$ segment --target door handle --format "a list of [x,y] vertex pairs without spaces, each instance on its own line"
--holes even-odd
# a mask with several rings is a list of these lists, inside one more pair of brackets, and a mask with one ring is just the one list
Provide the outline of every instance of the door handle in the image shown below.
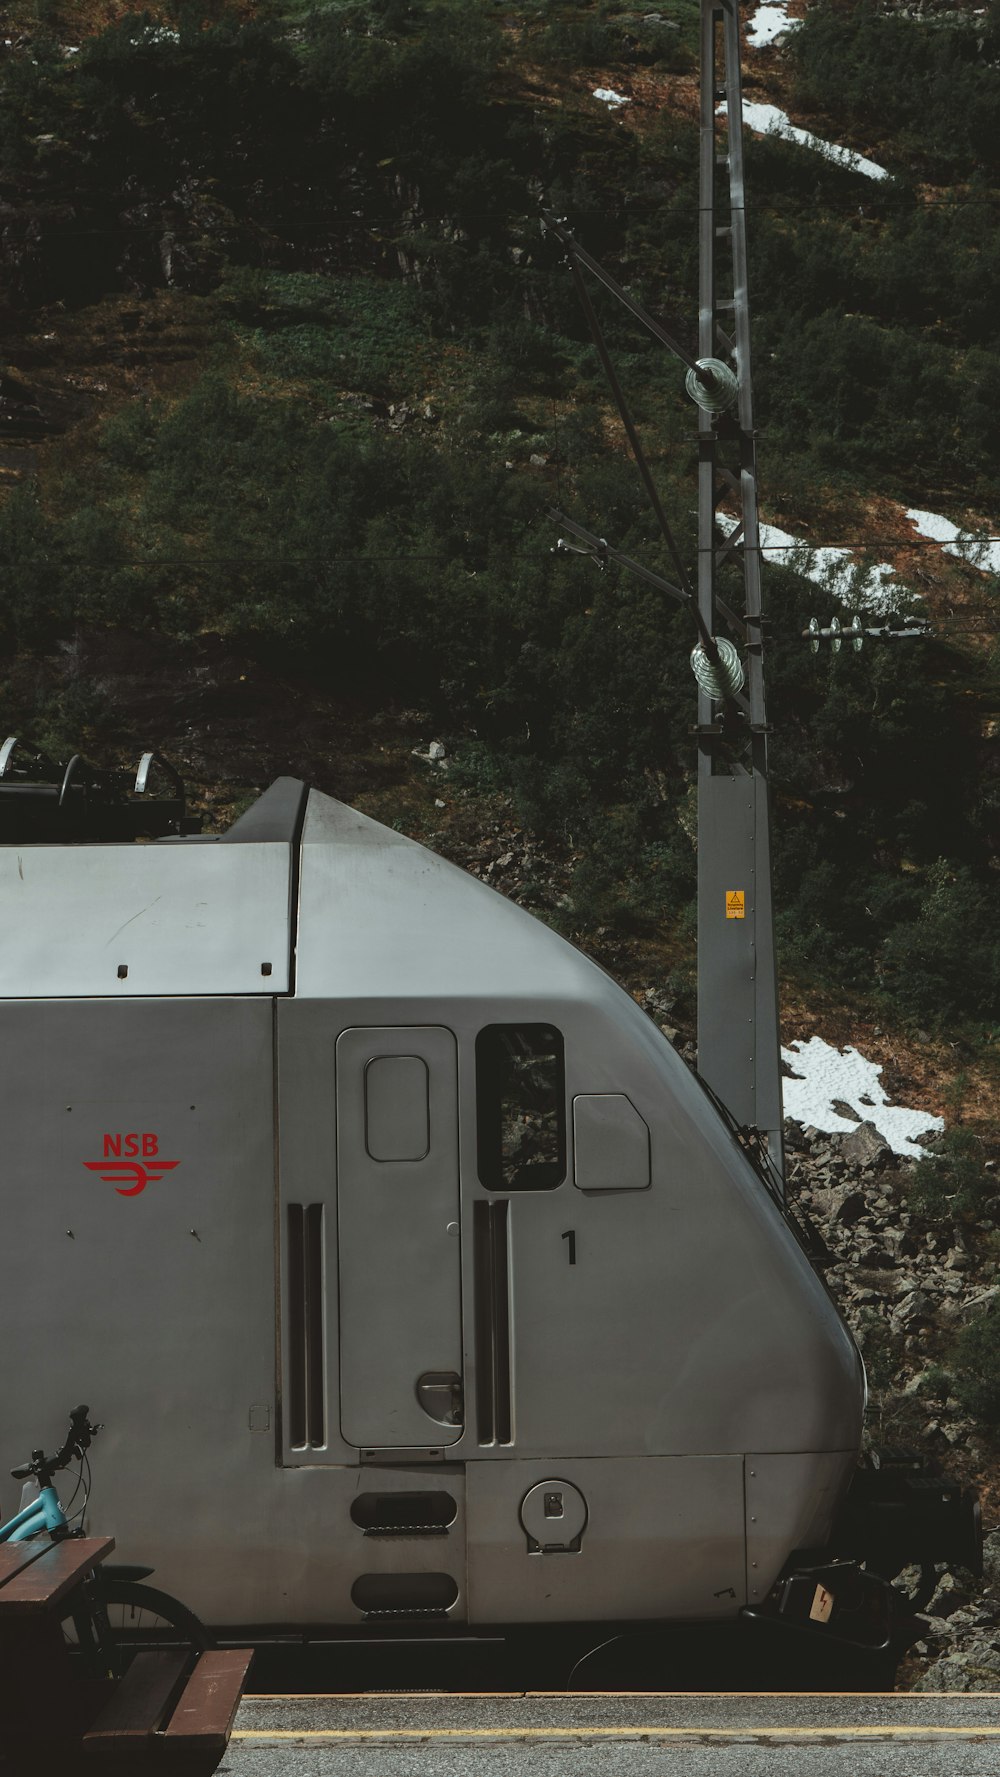
[[459,1375],[453,1372],[427,1372],[418,1379],[416,1386],[417,1399],[421,1407],[431,1420],[440,1425],[457,1426],[464,1425],[464,1407],[462,1381]]

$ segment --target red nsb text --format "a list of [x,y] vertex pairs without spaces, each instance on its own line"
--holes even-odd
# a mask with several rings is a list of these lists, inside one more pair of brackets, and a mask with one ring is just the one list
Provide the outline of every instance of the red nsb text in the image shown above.
[[158,1155],[158,1138],[156,1134],[147,1132],[112,1133],[105,1133],[103,1137],[103,1156],[106,1160],[111,1157],[135,1157],[141,1154],[145,1159]]

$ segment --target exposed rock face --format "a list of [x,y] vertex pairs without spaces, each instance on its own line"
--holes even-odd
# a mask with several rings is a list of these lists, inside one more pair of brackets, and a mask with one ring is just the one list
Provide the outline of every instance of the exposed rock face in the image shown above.
[[957,1690],[1000,1690],[1000,1531],[992,1531],[985,1539],[983,1587],[963,1583],[955,1576],[944,1573],[926,1611],[927,1631],[913,1651],[924,1667],[911,1687],[918,1691]]
[[840,1136],[840,1153],[846,1165],[850,1168],[878,1170],[892,1163],[893,1154],[890,1144],[872,1122],[862,1122],[853,1132]]
[[[994,1224],[927,1219],[913,1212],[908,1191],[915,1162],[897,1157],[873,1125],[864,1122],[848,1134],[828,1134],[786,1123],[790,1206],[815,1224],[832,1254],[826,1278],[866,1357],[871,1393],[867,1436],[873,1445],[912,1449],[936,1458],[945,1474],[967,1482],[984,1466],[975,1427],[952,1394],[947,1363],[952,1342],[968,1318],[996,1296],[994,1256],[986,1240]],[[904,1667],[901,1680],[919,1690],[1000,1690],[1000,1529],[986,1536],[983,1584],[967,1573],[937,1569],[937,1588],[920,1617],[926,1626]],[[916,1587],[917,1569],[896,1580],[903,1592]]]

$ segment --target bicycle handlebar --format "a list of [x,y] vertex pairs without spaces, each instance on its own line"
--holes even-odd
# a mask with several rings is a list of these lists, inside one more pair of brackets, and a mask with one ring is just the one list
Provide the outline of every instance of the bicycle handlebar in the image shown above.
[[10,1470],[12,1478],[24,1480],[34,1475],[44,1482],[52,1472],[66,1468],[71,1460],[81,1458],[102,1426],[88,1422],[89,1406],[84,1404],[72,1409],[70,1416],[70,1431],[63,1445],[57,1454],[47,1458],[41,1449],[33,1450],[30,1462]]

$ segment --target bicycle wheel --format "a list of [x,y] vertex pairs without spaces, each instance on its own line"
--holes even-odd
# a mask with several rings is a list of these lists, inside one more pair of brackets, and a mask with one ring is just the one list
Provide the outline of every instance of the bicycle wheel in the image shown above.
[[86,1657],[90,1666],[97,1658],[109,1677],[121,1678],[137,1653],[147,1651],[180,1650],[189,1653],[191,1665],[210,1644],[209,1632],[196,1616],[172,1596],[139,1582],[108,1580],[99,1584],[86,1600],[85,1615],[81,1613],[80,1594],[67,1601],[68,1613],[62,1624],[65,1641]]

